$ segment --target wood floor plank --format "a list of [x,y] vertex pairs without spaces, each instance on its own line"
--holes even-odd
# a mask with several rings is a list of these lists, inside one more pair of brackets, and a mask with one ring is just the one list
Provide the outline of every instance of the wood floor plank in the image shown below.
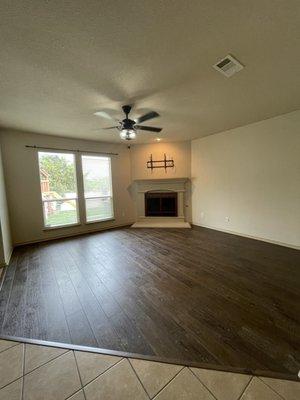
[[41,287],[44,295],[43,302],[45,309],[44,321],[46,325],[46,339],[50,341],[57,341],[65,343],[71,342],[70,334],[65,316],[59,291],[52,267],[51,260],[51,254],[49,250],[52,245],[47,243],[40,246],[40,265],[42,280]]
[[24,326],[23,331],[25,337],[34,337],[42,340],[47,337],[47,329],[46,322],[44,318],[45,310],[45,304],[42,291],[41,271],[38,246],[34,246],[29,252],[28,259],[27,278],[26,287],[27,285],[26,296],[26,303],[24,313]]
[[92,292],[76,264],[82,262],[79,260],[74,260],[72,256],[72,249],[70,249],[65,256],[66,266],[83,309],[91,327],[99,347],[108,349],[111,344],[116,350],[123,350],[121,342],[112,324],[107,317],[97,299]]
[[21,247],[15,250],[0,293],[0,333],[83,345],[124,351],[186,362],[198,362],[225,368],[235,368],[252,371],[271,371],[286,374],[296,374],[300,368],[300,255],[296,250],[203,228],[187,229],[118,229],[40,244]]
[[50,253],[52,253],[51,261],[58,286],[68,327],[70,333],[72,344],[83,345],[94,347],[97,347],[97,341],[82,307],[66,267],[64,262],[64,258],[62,257],[60,252],[56,249]]
[[22,249],[19,254],[16,270],[14,276],[13,284],[8,302],[7,308],[4,317],[3,323],[2,330],[5,335],[17,336],[21,336],[24,331],[24,317],[26,309],[27,276],[28,262],[28,252],[24,249]]
[[[72,252],[76,260],[78,269],[82,274],[87,283],[87,285],[98,301],[114,332],[117,336],[117,340],[124,351],[130,351],[133,345],[138,353],[142,353],[153,354],[150,344],[146,341],[138,327],[132,320],[127,317],[122,308],[103,283],[99,278],[96,271],[102,266],[96,260],[90,248],[86,257],[82,255],[82,252],[76,252],[76,246],[72,246]],[[106,313],[107,305],[108,300],[109,301],[112,309],[113,313]],[[102,284],[96,288],[94,283],[99,282]],[[103,295],[107,296],[105,301],[103,304]],[[105,346],[102,339],[101,346]],[[86,263],[87,259],[89,259],[89,263]]]
[[5,315],[10,298],[11,292],[13,285],[15,273],[17,268],[18,260],[18,256],[19,252],[15,251],[11,258],[11,262],[10,263],[9,268],[7,268],[5,276],[5,285],[2,286],[2,288],[0,292],[0,322],[1,330],[3,324]]

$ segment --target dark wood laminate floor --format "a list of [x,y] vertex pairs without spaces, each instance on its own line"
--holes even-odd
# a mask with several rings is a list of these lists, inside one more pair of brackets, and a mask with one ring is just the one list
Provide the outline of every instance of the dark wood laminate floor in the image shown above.
[[223,367],[296,374],[300,368],[300,258],[299,251],[202,228],[189,229],[132,229],[128,228],[103,232],[74,238],[21,247],[15,250],[0,295],[0,334],[6,335],[62,342],[157,356],[166,359],[176,359],[182,362],[190,361]]

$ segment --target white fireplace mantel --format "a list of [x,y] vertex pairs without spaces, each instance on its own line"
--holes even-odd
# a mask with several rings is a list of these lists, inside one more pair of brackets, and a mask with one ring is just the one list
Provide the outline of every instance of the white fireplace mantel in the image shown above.
[[[190,228],[190,224],[186,222],[185,209],[185,196],[189,186],[188,187],[189,178],[173,178],[169,179],[150,179],[134,180],[134,199],[136,207],[136,223],[131,226],[135,228],[142,227],[177,227]],[[163,192],[170,191],[178,193],[177,204],[177,217],[149,217],[145,215],[145,193],[150,191]]]

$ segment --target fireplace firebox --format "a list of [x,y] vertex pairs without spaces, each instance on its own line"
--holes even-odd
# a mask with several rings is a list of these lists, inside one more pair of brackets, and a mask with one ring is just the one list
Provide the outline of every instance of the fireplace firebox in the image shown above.
[[158,192],[152,191],[154,192],[145,192],[145,215],[148,217],[178,217],[177,206],[177,192]]

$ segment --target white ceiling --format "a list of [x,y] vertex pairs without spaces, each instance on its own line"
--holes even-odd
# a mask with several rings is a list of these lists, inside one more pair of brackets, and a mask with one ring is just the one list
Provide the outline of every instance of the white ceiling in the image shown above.
[[[188,139],[207,135],[295,110],[300,107],[300,50],[300,0],[186,0],[83,0],[79,1],[1,0],[0,50],[0,125],[30,131],[65,136],[110,141],[120,141],[117,131],[105,131],[100,128],[111,125],[110,121],[92,115],[98,109],[114,109],[121,118],[120,108],[124,103],[135,103],[137,115],[153,109],[162,116],[148,124],[163,127],[161,135],[166,141]],[[247,67],[229,80],[213,69],[212,65],[230,52]],[[155,134],[140,133],[138,142],[154,141]]]

